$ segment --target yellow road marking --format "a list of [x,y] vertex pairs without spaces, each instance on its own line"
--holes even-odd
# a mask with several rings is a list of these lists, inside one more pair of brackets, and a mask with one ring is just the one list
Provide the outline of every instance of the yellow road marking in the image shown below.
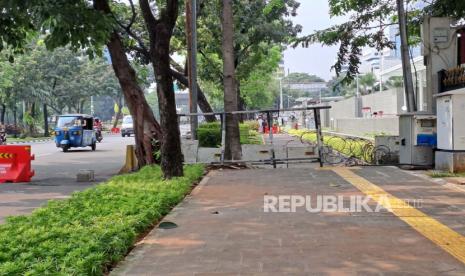
[[332,170],[364,193],[372,198],[376,202],[384,207],[387,205],[391,208],[391,212],[409,225],[417,231],[463,263],[465,264],[465,237],[424,213],[406,203],[402,200],[390,194],[364,178],[359,176],[347,168],[337,167]]

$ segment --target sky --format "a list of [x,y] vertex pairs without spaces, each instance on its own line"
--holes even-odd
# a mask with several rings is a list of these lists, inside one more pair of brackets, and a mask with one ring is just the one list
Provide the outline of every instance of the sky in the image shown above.
[[[332,47],[323,46],[319,44],[309,46],[309,48],[303,48],[299,47],[295,49],[289,47],[284,53],[284,64],[287,75],[288,68],[290,72],[304,72],[319,76],[326,80],[330,79],[335,75],[334,71],[330,71],[331,66],[334,64],[336,57],[338,46]],[[298,15],[292,19],[295,24],[299,24],[303,26],[303,30],[301,35],[311,34],[313,31],[323,29],[335,24],[343,22],[343,19],[339,18],[330,19],[329,13],[328,0],[300,0],[301,5],[298,10]]]

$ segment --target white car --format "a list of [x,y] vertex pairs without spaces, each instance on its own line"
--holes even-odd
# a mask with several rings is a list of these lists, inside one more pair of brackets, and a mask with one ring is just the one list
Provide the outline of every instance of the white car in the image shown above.
[[124,116],[122,123],[121,132],[122,137],[129,136],[131,136],[131,134],[134,134],[133,119],[131,115],[126,115],[128,116]]

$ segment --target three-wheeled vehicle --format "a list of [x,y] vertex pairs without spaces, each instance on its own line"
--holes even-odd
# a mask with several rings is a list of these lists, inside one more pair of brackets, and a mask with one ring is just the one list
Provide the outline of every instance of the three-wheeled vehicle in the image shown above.
[[70,148],[75,147],[85,147],[90,146],[94,152],[96,148],[96,134],[94,128],[93,116],[82,114],[69,114],[65,115],[58,116],[57,123],[55,129],[55,142],[57,147],[62,148],[63,152],[67,152]]

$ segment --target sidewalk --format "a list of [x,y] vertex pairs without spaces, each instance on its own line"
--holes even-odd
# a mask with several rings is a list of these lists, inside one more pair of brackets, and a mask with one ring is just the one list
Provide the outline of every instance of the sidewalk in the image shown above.
[[[214,171],[177,207],[163,220],[177,223],[177,228],[164,230],[156,228],[138,244],[126,259],[113,271],[113,275],[277,275],[345,275],[349,274],[376,275],[382,274],[395,275],[464,275],[465,247],[454,256],[444,248],[465,244],[465,215],[465,193],[442,186],[411,175],[396,168],[384,167],[368,167],[350,170],[347,177],[338,171],[314,169],[310,165],[304,168],[233,170]],[[424,206],[420,209],[428,219],[435,218],[439,223],[428,226],[432,235],[421,234],[421,222],[417,231],[404,221],[410,219],[386,211],[378,213],[354,212],[310,213],[301,208],[295,213],[264,213],[263,208],[264,195],[324,195],[364,195],[363,185],[369,182],[399,198],[422,198]],[[442,222],[452,228],[446,233],[436,230]],[[440,243],[433,240],[439,237]]]

